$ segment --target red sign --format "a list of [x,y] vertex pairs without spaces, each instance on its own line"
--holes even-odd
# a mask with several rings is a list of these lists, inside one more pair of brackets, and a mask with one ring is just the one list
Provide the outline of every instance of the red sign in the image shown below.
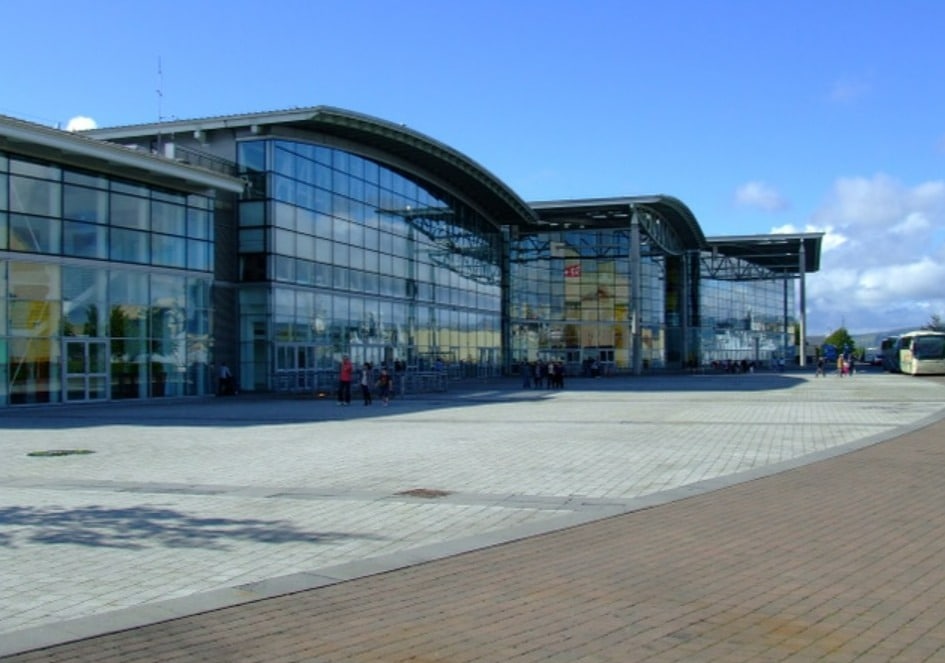
[[564,275],[566,278],[581,277],[581,267],[580,263],[576,264],[570,265],[565,266],[564,271]]

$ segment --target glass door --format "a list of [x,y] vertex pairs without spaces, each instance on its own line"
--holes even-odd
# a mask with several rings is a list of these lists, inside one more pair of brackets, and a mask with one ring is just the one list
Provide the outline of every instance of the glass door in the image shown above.
[[73,402],[105,400],[108,396],[108,341],[89,338],[73,339],[64,340],[65,384],[65,400]]
[[312,390],[315,386],[315,347],[309,344],[287,343],[280,343],[275,346],[276,367],[274,387],[276,391],[305,391]]

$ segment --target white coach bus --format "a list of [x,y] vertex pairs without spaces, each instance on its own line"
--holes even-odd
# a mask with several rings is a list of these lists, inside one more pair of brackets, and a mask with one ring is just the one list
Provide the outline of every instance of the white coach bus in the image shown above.
[[912,375],[922,375],[945,374],[945,332],[941,332],[926,330],[920,330],[901,334],[896,346],[898,350],[901,373]]

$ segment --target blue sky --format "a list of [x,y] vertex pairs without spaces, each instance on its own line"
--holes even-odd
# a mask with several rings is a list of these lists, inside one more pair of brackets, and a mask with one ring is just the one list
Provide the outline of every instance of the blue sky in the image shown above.
[[707,236],[792,231],[827,231],[821,272],[808,278],[809,333],[817,335],[844,325],[854,334],[927,323],[932,314],[945,315],[945,62],[945,3],[936,0],[759,2],[755,1],[484,0],[468,3],[420,1],[212,0],[41,2],[5,0],[5,34],[0,44],[0,113],[64,129],[77,116],[105,126],[331,104],[405,124],[463,152],[499,177],[526,200],[657,194],[675,195],[692,209]]

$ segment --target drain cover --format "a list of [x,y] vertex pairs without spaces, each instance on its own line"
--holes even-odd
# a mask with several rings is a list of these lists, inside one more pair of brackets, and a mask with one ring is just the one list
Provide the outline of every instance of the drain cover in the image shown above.
[[434,498],[447,496],[451,492],[442,490],[422,488],[416,488],[407,490],[396,493],[398,495],[427,498]]
[[29,452],[27,455],[33,457],[51,457],[73,455],[85,455],[94,453],[94,451],[85,449],[61,449],[59,450],[49,450]]

